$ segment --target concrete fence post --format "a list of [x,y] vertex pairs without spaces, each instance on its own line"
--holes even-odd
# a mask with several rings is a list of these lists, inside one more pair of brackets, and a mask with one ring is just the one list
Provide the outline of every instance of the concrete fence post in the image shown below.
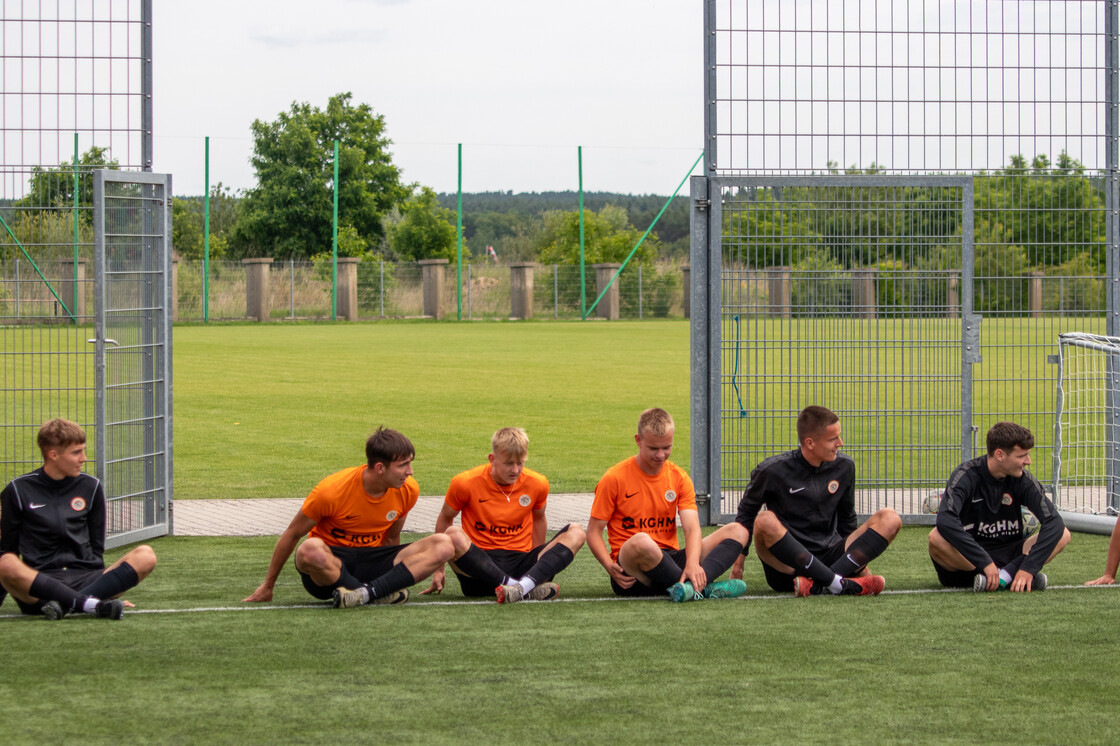
[[443,289],[446,265],[450,264],[449,259],[425,259],[418,262],[422,269],[422,279],[424,314],[437,320],[443,318]]
[[610,284],[610,289],[604,296],[603,293],[615,272],[621,265],[617,263],[599,263],[591,265],[596,273],[596,297],[603,295],[596,308],[598,318],[612,320],[618,320],[620,316],[620,303],[619,282]]
[[875,281],[877,272],[876,268],[865,268],[852,271],[852,308],[854,318],[873,319],[877,318],[877,303],[875,291]]
[[790,266],[776,266],[767,269],[769,303],[771,314],[778,317],[789,318],[792,314],[791,275]]
[[179,319],[179,268],[180,260],[177,258],[173,258],[171,263],[170,294],[169,302],[171,321],[176,323]]
[[520,319],[529,319],[533,318],[534,296],[534,274],[537,263],[515,263],[510,265],[510,274],[511,318]]
[[1039,318],[1043,316],[1043,302],[1042,281],[1044,276],[1043,272],[1037,271],[1028,273],[1028,306],[1031,318]]
[[273,262],[273,258],[250,258],[241,260],[246,272],[246,316],[257,321],[265,322],[270,320],[271,305],[271,298],[269,278],[270,266]]
[[358,321],[357,283],[357,267],[361,258],[349,257],[339,257],[338,261],[337,318],[349,321]]
[[[76,318],[86,317],[87,303],[87,294],[91,291],[86,282],[88,261],[84,259],[78,259],[76,274],[73,260],[60,262],[60,270],[63,278],[58,284],[57,291],[60,299]],[[60,306],[58,307],[57,315],[66,315]],[[77,302],[75,308],[75,288],[77,292]]]
[[683,274],[683,283],[682,310],[684,318],[690,318],[690,265],[681,265],[680,268]]
[[951,270],[948,276],[948,281],[946,305],[946,315],[950,318],[959,318],[961,313],[960,290],[961,276],[959,271]]

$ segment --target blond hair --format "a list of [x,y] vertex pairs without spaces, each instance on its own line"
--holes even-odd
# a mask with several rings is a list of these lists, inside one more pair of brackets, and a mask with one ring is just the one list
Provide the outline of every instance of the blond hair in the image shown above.
[[673,419],[668,412],[660,408],[651,408],[644,411],[640,416],[638,426],[638,435],[651,435],[655,437],[664,437],[674,432],[675,428]]
[[496,455],[500,453],[517,457],[524,459],[527,455],[529,439],[525,430],[518,427],[504,427],[494,433],[491,440],[492,452]]

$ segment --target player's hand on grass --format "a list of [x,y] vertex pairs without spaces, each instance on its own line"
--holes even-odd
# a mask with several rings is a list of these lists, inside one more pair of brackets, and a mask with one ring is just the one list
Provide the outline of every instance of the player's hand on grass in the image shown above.
[[613,563],[605,568],[612,579],[616,583],[622,588],[629,588],[637,581],[634,577],[627,574],[623,568],[617,563]]
[[743,579],[743,574],[745,562],[745,555],[740,554],[733,564],[730,570],[730,579]]
[[243,599],[242,602],[267,602],[272,600],[273,596],[273,591],[272,587],[266,584],[262,584],[249,596]]
[[696,591],[702,591],[707,584],[707,580],[706,573],[700,565],[686,565],[680,579],[681,583],[686,581],[690,582]]
[[1105,585],[1111,585],[1115,584],[1116,580],[1114,576],[1107,575],[1103,575],[1096,579],[1085,582],[1084,585],[1088,586]]
[[442,592],[445,584],[445,570],[441,567],[432,574],[432,582],[428,588],[420,592],[420,595],[425,595],[430,594],[437,595]]
[[1021,569],[1016,572],[1009,589],[1014,592],[1030,592],[1032,587],[1033,578],[1033,574],[1027,571]]

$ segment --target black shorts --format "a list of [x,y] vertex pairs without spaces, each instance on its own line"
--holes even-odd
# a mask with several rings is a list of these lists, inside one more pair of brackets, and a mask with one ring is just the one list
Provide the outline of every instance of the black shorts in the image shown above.
[[[490,550],[482,550],[494,563],[499,569],[512,579],[518,580],[526,575],[531,568],[536,564],[544,547],[568,530],[566,525],[544,543],[527,551],[494,549]],[[495,589],[487,583],[455,571],[463,595],[469,597],[485,597],[494,596]],[[544,582],[552,581],[551,577]]]
[[[62,568],[64,569],[42,570],[41,573],[54,579],[71,589],[79,592],[101,578],[105,571],[104,569]],[[42,613],[41,609],[45,601],[41,600],[34,603],[28,603],[15,599],[22,613],[30,615],[37,615]]]
[[[982,572],[982,568],[967,570],[954,570],[943,567],[931,558],[939,581],[943,587],[958,588],[973,588],[975,576]],[[1008,544],[983,547],[998,567],[1003,567],[1022,553],[1023,541],[1015,541]]]
[[[783,573],[762,561],[765,578],[769,586],[776,592],[792,592],[795,575]],[[845,541],[840,541],[828,548],[822,555],[816,555],[817,559],[830,566],[844,555],[845,547]]]
[[[383,575],[392,569],[396,555],[410,544],[376,547],[346,547],[328,546],[333,555],[340,559],[347,572],[362,583],[368,583]],[[297,569],[304,587],[313,597],[323,600],[331,599],[334,589],[343,585],[340,580],[329,586],[316,585],[309,575]]]
[[[618,585],[614,578],[610,578],[611,588],[617,596],[628,597],[649,597],[666,596],[668,588],[656,589],[637,581],[627,589]],[[662,549],[663,556],[667,557],[683,570],[686,558],[686,552],[684,548],[676,550]]]

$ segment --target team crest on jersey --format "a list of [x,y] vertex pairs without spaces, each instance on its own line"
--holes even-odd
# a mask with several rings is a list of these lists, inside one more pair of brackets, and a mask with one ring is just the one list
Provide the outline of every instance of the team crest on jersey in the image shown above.
[[85,509],[86,505],[85,499],[79,496],[76,496],[71,499],[70,505],[73,510],[79,512]]
[[524,494],[519,497],[518,504],[523,507],[528,507],[531,503],[531,499],[529,495]]
[[398,517],[399,513],[395,510],[390,510],[386,515],[386,520],[390,521],[394,521]]
[[829,494],[835,494],[839,488],[839,482],[836,480],[832,480],[828,483],[827,488]]
[[669,489],[664,494],[664,499],[668,502],[672,502],[676,500],[677,496],[676,491]]
[[1012,504],[1013,500],[1012,496],[1007,493],[1002,494],[1001,502],[1003,505],[1008,506]]

